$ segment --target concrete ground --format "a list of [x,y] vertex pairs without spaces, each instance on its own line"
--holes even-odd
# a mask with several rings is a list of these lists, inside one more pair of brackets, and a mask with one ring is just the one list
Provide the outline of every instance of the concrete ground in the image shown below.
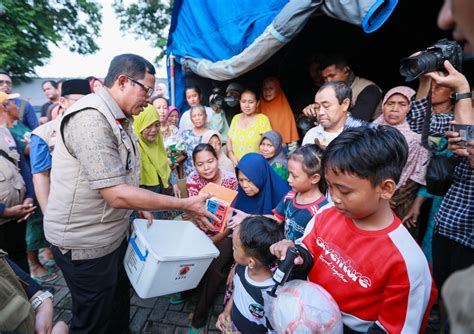
[[[193,298],[180,305],[173,305],[169,304],[169,296],[158,297],[156,298],[142,299],[136,295],[132,287],[131,292],[130,333],[148,333],[171,334],[186,334],[191,323],[190,315],[193,310],[196,300]],[[53,283],[42,284],[55,288],[54,299],[54,322],[62,320],[69,324],[71,317],[71,297],[69,291],[60,271],[58,271],[60,278]],[[208,319],[207,329],[209,334],[215,334],[220,333],[215,326],[218,315],[223,311],[224,285],[220,290]]]

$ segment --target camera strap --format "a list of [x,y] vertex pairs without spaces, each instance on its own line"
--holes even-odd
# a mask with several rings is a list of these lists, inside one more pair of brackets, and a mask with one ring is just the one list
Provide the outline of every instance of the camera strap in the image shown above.
[[430,84],[429,94],[428,92],[427,101],[427,109],[425,113],[423,123],[421,137],[421,142],[423,146],[424,147],[430,152],[433,154],[437,152],[439,152],[443,151],[447,148],[447,144],[442,147],[434,148],[431,144],[430,146],[429,138],[429,134],[431,122],[432,110],[432,103],[431,99],[432,95],[431,90],[431,86]]

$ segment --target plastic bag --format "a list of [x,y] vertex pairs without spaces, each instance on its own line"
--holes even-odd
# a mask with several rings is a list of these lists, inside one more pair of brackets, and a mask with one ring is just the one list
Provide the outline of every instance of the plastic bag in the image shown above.
[[278,288],[276,292],[277,296],[273,297],[265,293],[264,296],[265,313],[274,331],[278,333],[305,334],[338,334],[343,333],[343,327],[340,310],[337,304],[330,294],[322,287],[309,281],[297,280],[293,280]]

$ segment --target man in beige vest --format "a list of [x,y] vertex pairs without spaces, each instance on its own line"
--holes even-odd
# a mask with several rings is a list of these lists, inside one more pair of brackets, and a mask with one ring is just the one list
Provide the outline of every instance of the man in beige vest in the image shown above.
[[82,98],[66,111],[60,123],[53,154],[51,177],[51,188],[44,219],[45,235],[51,246],[56,262],[62,271],[72,296],[72,310],[71,333],[128,333],[130,303],[129,284],[123,265],[123,260],[127,245],[126,238],[129,228],[129,218],[133,208],[139,210],[175,209],[185,210],[201,219],[213,216],[205,210],[205,201],[211,196],[204,194],[184,199],[154,193],[138,187],[140,157],[132,127],[132,115],[138,115],[149,104],[155,82],[155,70],[152,64],[140,56],[132,54],[123,54],[113,58],[102,88],[95,92]]
[[[352,88],[352,103],[350,111],[352,117],[367,121],[371,121],[378,117],[381,113],[382,90],[373,82],[364,78],[356,76],[349,66],[348,62],[342,54],[328,54],[320,57],[320,63],[322,76],[325,82],[343,80]],[[304,109],[303,112],[306,116],[318,117],[313,103]]]
[[29,268],[26,253],[26,243],[25,239],[26,229],[26,219],[32,214],[35,209],[33,205],[34,192],[31,179],[31,175],[24,156],[17,143],[7,127],[7,120],[5,116],[6,108],[11,104],[15,104],[14,99],[19,97],[19,94],[7,94],[0,90],[0,247],[9,253],[11,259],[25,271],[29,273]]

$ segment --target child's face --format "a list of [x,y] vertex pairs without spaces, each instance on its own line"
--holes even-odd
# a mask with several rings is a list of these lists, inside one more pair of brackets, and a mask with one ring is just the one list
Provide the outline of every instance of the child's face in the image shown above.
[[309,190],[313,187],[312,179],[310,175],[308,175],[303,169],[303,163],[294,159],[288,159],[288,170],[289,174],[288,178],[288,182],[294,191],[299,192],[305,192]]
[[232,238],[233,248],[233,255],[234,259],[238,264],[242,265],[246,265],[248,264],[247,257],[245,254],[242,244],[240,240],[240,227],[238,227],[234,229],[234,230]]
[[326,168],[325,173],[326,180],[331,197],[337,209],[343,213],[346,217],[354,219],[363,219],[373,214],[379,209],[382,198],[382,189],[378,186],[374,187],[368,179],[363,179],[355,175],[346,173],[336,173],[330,168]]
[[193,89],[190,89],[186,90],[186,100],[190,107],[196,106],[196,105],[200,104],[200,97],[198,93]]
[[389,124],[393,126],[397,125],[403,122],[406,118],[408,112],[410,108],[410,103],[404,95],[396,93],[389,97],[383,106],[384,120]]
[[259,147],[261,154],[268,160],[274,157],[276,149],[272,142],[266,138],[264,139],[263,139]]
[[211,137],[208,143],[213,147],[217,154],[219,154],[221,150],[222,146],[222,144],[218,136],[216,135],[215,135]]
[[259,191],[259,188],[243,173],[239,170],[238,173],[238,178],[239,184],[240,186],[247,196],[251,197],[257,195]]

